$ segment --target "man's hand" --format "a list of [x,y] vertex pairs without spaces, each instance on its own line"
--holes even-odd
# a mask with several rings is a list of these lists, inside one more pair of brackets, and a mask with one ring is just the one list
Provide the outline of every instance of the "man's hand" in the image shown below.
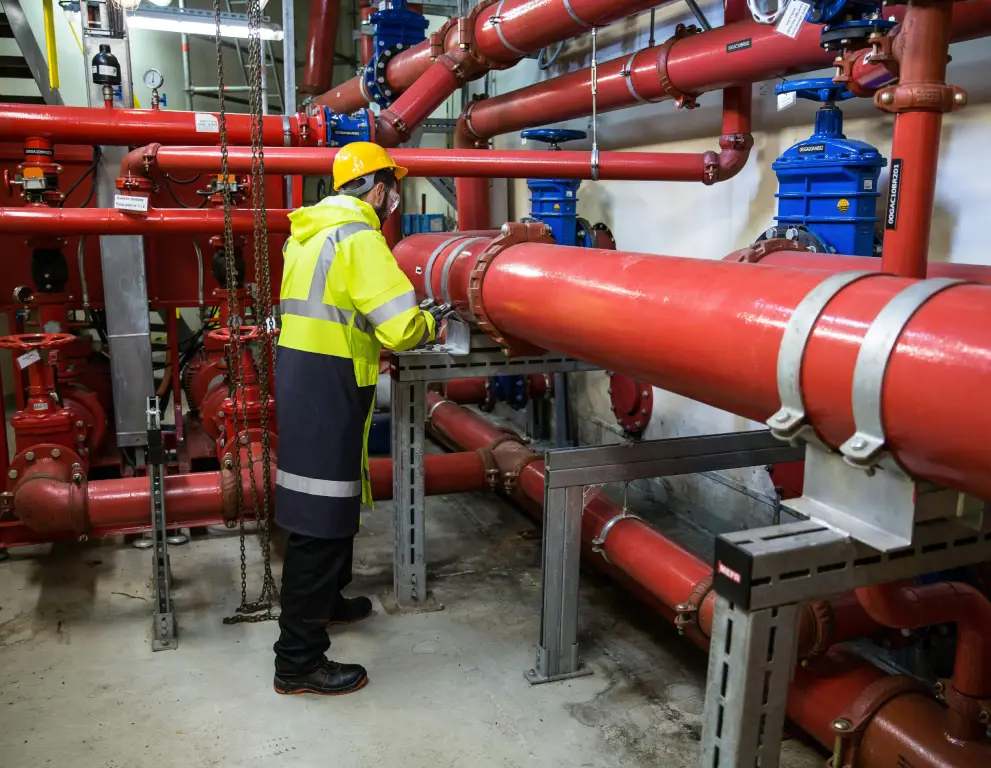
[[455,311],[450,304],[446,303],[437,305],[433,299],[427,299],[420,303],[419,308],[423,311],[429,312],[434,318],[436,326],[439,328],[442,321]]

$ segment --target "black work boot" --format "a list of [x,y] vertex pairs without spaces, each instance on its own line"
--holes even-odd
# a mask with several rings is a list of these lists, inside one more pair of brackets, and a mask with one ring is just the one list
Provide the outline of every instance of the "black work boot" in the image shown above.
[[363,596],[342,600],[341,607],[338,613],[328,622],[327,626],[341,625],[354,623],[362,620],[372,615],[373,607],[371,600]]
[[366,685],[369,680],[366,670],[362,666],[354,664],[343,664],[325,659],[308,673],[293,675],[275,673],[274,688],[278,694],[292,694],[311,693],[321,695],[340,695],[357,691]]

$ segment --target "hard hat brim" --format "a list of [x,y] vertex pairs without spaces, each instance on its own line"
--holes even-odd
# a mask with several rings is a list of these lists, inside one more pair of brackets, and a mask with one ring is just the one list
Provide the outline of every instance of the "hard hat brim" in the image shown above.
[[403,179],[408,173],[408,168],[396,165],[393,167],[393,171],[397,180]]

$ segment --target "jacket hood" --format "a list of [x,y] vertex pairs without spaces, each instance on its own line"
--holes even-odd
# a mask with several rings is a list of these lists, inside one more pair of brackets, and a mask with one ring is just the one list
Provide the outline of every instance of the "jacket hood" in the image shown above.
[[369,204],[359,199],[344,195],[337,195],[324,198],[315,205],[299,208],[289,214],[292,237],[300,243],[328,228],[347,223],[358,222],[365,223],[377,230],[381,227],[377,214]]

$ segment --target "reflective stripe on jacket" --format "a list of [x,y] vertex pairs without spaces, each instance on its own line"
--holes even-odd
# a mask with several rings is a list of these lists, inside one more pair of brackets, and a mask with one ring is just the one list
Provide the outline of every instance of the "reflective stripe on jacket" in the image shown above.
[[282,323],[276,367],[276,407],[280,427],[277,481],[276,519],[283,528],[307,535],[328,538],[351,535],[357,530],[360,501],[372,505],[366,448],[382,345],[401,352],[433,339],[434,318],[419,309],[411,283],[398,266],[379,229],[378,218],[369,204],[351,197],[335,196],[289,214],[293,232],[285,247],[281,295]]

